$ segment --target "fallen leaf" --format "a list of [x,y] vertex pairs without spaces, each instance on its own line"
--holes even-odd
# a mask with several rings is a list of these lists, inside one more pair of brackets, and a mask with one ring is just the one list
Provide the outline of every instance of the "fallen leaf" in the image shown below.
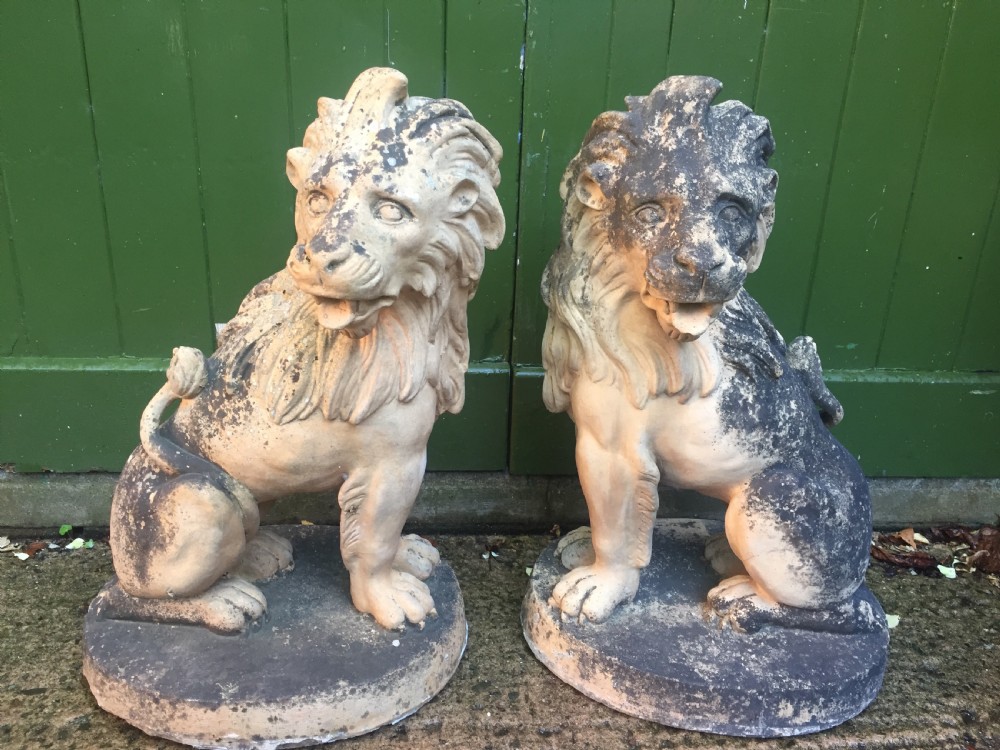
[[312,522],[304,519],[300,521],[300,525],[309,526],[311,526],[316,525]]
[[916,531],[913,535],[913,540],[922,544],[930,544],[930,541],[923,535]]
[[921,570],[929,570],[938,565],[938,561],[933,557],[925,552],[918,550],[904,550],[896,551],[890,550],[876,544],[872,546],[871,553],[875,559],[890,563],[899,566],[913,568]]
[[954,567],[949,567],[942,565],[938,565],[937,568],[940,573],[945,577],[951,579],[956,578],[956,572]]
[[60,536],[64,536],[68,534],[74,527],[70,524],[64,524],[59,527],[59,532]]
[[914,528],[907,528],[898,532],[897,535],[904,543],[913,548],[916,548]]
[[23,552],[15,552],[14,555],[16,557],[20,560],[24,561],[29,559],[30,557],[29,555]]
[[24,551],[29,557],[34,557],[39,552],[47,547],[47,542],[41,541],[38,541],[27,544]]
[[64,548],[67,549],[74,550],[83,548],[85,543],[84,539],[77,537],[67,544]]
[[892,614],[886,614],[887,628],[892,629],[898,626],[900,621],[900,616]]
[[531,576],[533,571],[533,567],[529,567],[531,566],[525,568],[525,572],[529,577]]
[[92,549],[95,545],[94,540],[90,539],[85,543],[84,547],[88,549]]

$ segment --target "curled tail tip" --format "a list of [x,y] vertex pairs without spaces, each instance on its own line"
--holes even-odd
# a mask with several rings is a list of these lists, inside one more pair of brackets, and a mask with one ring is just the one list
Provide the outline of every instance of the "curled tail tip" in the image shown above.
[[176,347],[173,351],[173,356],[167,371],[167,381],[176,398],[191,398],[200,393],[207,383],[207,371],[204,354],[200,350],[190,347]]

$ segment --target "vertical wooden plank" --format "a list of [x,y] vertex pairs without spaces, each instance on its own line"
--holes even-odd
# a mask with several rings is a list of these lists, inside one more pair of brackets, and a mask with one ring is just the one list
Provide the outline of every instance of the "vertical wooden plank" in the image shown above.
[[286,0],[292,109],[293,113],[293,141],[299,144],[306,127],[316,118],[316,102],[319,97],[343,98],[357,75],[365,69],[386,64],[384,6],[381,0]]
[[891,300],[877,364],[883,368],[948,369],[956,359],[964,314],[990,219],[1000,172],[1000,149],[995,128],[982,124],[1000,122],[1000,47],[996,43],[996,30],[1000,24],[1000,6],[993,3],[957,2],[896,271]]
[[25,343],[25,336],[22,311],[23,303],[12,245],[9,220],[10,215],[2,169],[0,169],[0,356],[8,356],[16,353]]
[[673,4],[672,0],[616,0],[613,6],[609,61],[604,106],[605,110],[624,110],[624,97],[632,95],[646,95],[666,76],[668,51],[670,44]]
[[214,342],[207,281],[196,145],[187,66],[183,11],[180,0],[135,3],[124,0],[89,0],[81,3],[85,47],[91,82],[98,150],[100,156],[125,352],[130,355],[162,355],[179,343],[211,348]]
[[486,266],[478,291],[469,308],[470,356],[473,361],[509,359],[512,324],[515,266],[515,248],[517,227],[522,85],[521,55],[524,42],[526,0],[498,3],[491,0],[450,0],[447,4],[445,78],[447,96],[463,102],[479,122],[483,123],[498,140],[504,150],[498,194],[505,214],[507,231],[502,247],[487,254]]
[[748,3],[743,0],[675,0],[668,64],[668,75],[708,75],[721,80],[725,86],[723,96],[728,99],[738,99],[749,103],[753,101],[761,49],[767,17],[767,3],[760,0]]
[[513,363],[540,363],[540,347],[547,312],[538,292],[542,270],[559,241],[559,228],[562,205],[558,188],[564,169],[577,150],[593,119],[604,109],[605,93],[603,86],[589,85],[594,81],[605,81],[609,51],[612,0],[586,0],[574,4],[575,13],[567,14],[558,2],[529,3],[525,64],[524,120],[522,134],[520,203]]
[[196,118],[208,255],[215,322],[223,322],[232,317],[245,293],[260,280],[282,268],[295,236],[293,220],[294,193],[284,174],[285,153],[290,144],[284,23],[282,0],[259,0],[251,5],[239,0],[187,1],[186,6],[190,61]]
[[991,225],[986,237],[976,276],[976,281],[965,318],[958,355],[954,363],[954,369],[969,371],[1000,371],[1000,309],[998,302],[1000,298],[1000,191],[993,204]]
[[761,271],[750,279],[747,287],[760,301],[778,328],[789,338],[801,333],[829,180],[858,20],[859,0],[772,0],[758,84],[756,111],[770,119],[777,147],[771,164],[779,173],[777,220]]
[[401,71],[408,77],[410,95],[441,97],[445,90],[445,0],[385,0],[386,60],[388,65]]
[[9,280],[7,268],[16,263],[23,294],[23,313],[27,336],[18,353],[78,356],[114,354],[120,347],[89,98],[76,6],[74,0],[62,0],[39,5],[32,3],[0,3],[0,163],[11,225],[3,228],[9,252],[17,253],[2,271]]
[[[875,366],[878,343],[891,288],[893,270],[898,252],[951,13],[951,5],[933,0],[918,3],[910,0],[865,3],[831,179],[804,330],[818,340],[826,368],[870,368]],[[787,192],[784,183],[779,188],[777,240],[785,226]]]

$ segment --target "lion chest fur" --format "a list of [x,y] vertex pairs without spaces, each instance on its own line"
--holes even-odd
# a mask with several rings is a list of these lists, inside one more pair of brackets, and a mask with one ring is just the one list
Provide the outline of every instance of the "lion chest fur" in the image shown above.
[[[461,407],[461,393],[442,389],[442,384],[461,385],[464,366],[456,367],[448,354],[454,337],[442,331],[430,334],[436,323],[421,295],[402,296],[395,305],[380,312],[375,330],[359,340],[318,325],[313,299],[295,288],[284,271],[261,283],[245,300],[238,314],[221,333],[219,348],[208,361],[208,384],[196,397],[182,401],[174,418],[164,427],[181,446],[218,464],[262,500],[293,492],[324,491],[338,487],[347,475],[396,456],[400,461],[423,454],[434,421],[439,411]],[[370,445],[382,446],[380,456],[371,456]],[[400,317],[406,317],[409,327],[400,326]]]

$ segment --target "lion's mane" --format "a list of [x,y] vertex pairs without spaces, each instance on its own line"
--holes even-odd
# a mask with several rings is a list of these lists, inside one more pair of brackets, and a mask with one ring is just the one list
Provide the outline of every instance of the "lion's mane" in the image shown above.
[[[771,231],[776,174],[765,163],[775,147],[768,122],[735,100],[709,106],[722,85],[713,79],[676,77],[665,80],[648,97],[627,97],[628,112],[605,112],[596,119],[577,154],[566,169],[559,191],[565,201],[560,245],[543,274],[542,294],[549,311],[542,352],[545,371],[543,397],[549,411],[566,411],[574,380],[583,372],[594,382],[606,382],[622,388],[636,408],[643,409],[649,399],[666,394],[685,402],[695,395],[708,396],[721,382],[723,361],[749,378],[780,376],[786,344],[757,304],[743,288],[724,305],[712,327],[697,340],[682,343],[669,338],[658,325],[654,312],[643,304],[631,262],[607,238],[605,214],[580,202],[575,186],[585,171],[612,176],[626,159],[666,158],[659,134],[677,126],[677,108],[666,107],[665,100],[690,98],[683,110],[685,137],[676,143],[676,148],[704,148],[708,142],[721,144],[716,155],[725,170],[746,180],[765,198],[758,221],[761,244]],[[750,270],[759,262],[759,251]]]
[[501,147],[458,101],[406,96],[406,79],[393,70],[374,69],[362,75],[345,100],[319,99],[319,117],[306,131],[303,149],[292,149],[298,159],[319,166],[334,153],[351,154],[370,147],[371,137],[364,134],[376,127],[383,159],[401,159],[423,149],[439,183],[473,181],[479,198],[460,215],[441,219],[436,233],[415,259],[420,268],[418,288],[404,288],[391,305],[380,310],[372,332],[359,338],[321,326],[316,318],[316,299],[298,289],[287,271],[279,272],[253,289],[222,333],[215,359],[229,388],[246,381],[278,424],[310,417],[318,408],[325,418],[357,424],[389,402],[413,400],[428,383],[437,394],[437,413],[461,411],[465,395],[464,377],[469,355],[467,304],[474,295],[485,263],[484,247],[496,247],[503,233],[503,214],[494,189],[499,182]]

